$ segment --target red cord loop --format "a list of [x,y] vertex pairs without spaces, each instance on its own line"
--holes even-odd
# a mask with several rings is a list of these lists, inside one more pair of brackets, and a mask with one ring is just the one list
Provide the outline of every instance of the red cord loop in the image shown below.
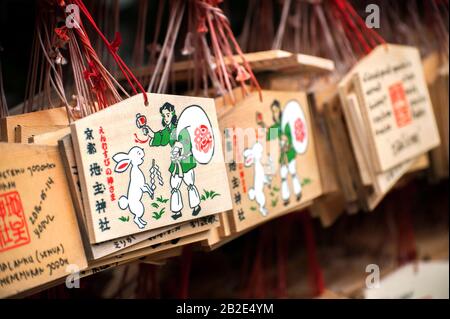
[[71,2],[77,5],[83,13],[91,25],[100,37],[107,47],[108,50],[120,69],[132,89],[134,94],[137,94],[136,86],[143,93],[144,99],[144,104],[148,106],[148,98],[146,92],[140,83],[135,76],[124,62],[117,53],[118,47],[121,41],[121,36],[116,34],[115,40],[111,43],[107,40],[103,33],[99,29],[94,20],[85,6],[82,0],[72,0]]

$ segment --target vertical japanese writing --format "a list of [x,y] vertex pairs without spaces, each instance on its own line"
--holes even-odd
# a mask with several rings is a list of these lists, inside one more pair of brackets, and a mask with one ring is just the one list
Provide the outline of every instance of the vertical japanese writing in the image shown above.
[[110,166],[111,164],[110,158],[108,152],[108,146],[107,141],[103,127],[100,127],[99,130],[100,138],[100,142],[101,142],[104,159],[104,164],[106,177],[106,181],[108,185],[108,189],[111,201],[115,201],[116,200],[114,184],[114,179],[112,175],[112,170]]

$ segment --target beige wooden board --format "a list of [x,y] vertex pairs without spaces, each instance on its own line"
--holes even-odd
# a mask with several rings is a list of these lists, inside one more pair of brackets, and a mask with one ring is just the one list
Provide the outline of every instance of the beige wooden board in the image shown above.
[[84,269],[87,265],[77,222],[60,156],[56,146],[40,146],[20,144],[0,143],[0,151],[2,155],[0,162],[0,231],[1,236],[0,247],[0,297],[16,294],[63,277],[67,275],[66,267],[71,264],[77,265],[79,269]]
[[[360,182],[367,187],[364,191],[359,191],[359,198],[365,202],[363,208],[371,210],[374,209],[386,194],[404,174],[408,172],[418,161],[417,157],[405,161],[383,172],[377,172],[373,160],[372,149],[367,147],[370,143],[370,133],[365,125],[360,104],[354,89],[354,84],[350,75],[347,75],[340,83],[339,93],[342,104],[342,108],[346,118],[346,123],[350,138],[353,152],[358,168]],[[424,165],[420,161],[418,165]]]
[[220,226],[216,228],[213,228],[209,230],[207,239],[202,242],[201,245],[205,247],[211,247],[219,242],[232,235],[233,234],[231,228],[229,219],[230,220],[232,213],[232,211],[228,211],[230,212],[226,212],[219,214],[219,220]]
[[[214,104],[212,99],[148,93],[149,106],[145,107],[142,93],[71,124],[72,135],[82,190],[83,203],[87,219],[91,243],[96,243],[144,231],[191,220],[231,209],[231,204],[221,142],[221,135],[218,127]],[[174,112],[168,112],[169,116],[178,115],[177,129],[169,129],[163,126],[160,108],[167,102],[175,106]],[[136,124],[137,114],[146,116],[150,128],[159,135],[154,140],[150,139],[148,143],[139,143],[147,138]],[[171,164],[171,155],[181,150],[186,162],[190,161],[190,151],[195,157],[194,164],[195,168],[184,171],[184,165]],[[164,186],[159,185],[159,180],[155,177],[154,199],[149,196],[148,187],[151,180],[149,172],[153,164],[153,159],[159,168]],[[178,128],[178,143],[172,144],[175,148],[164,144],[167,131],[175,132]],[[105,193],[95,195],[96,182],[106,185]],[[193,216],[194,206],[200,200],[201,211],[198,216]],[[172,212],[181,207],[182,216],[174,220]],[[95,143],[96,151],[89,154],[88,149],[92,150],[90,143]],[[158,140],[161,147],[148,145]],[[95,166],[100,167],[100,172],[91,170]],[[106,203],[105,209],[97,203]],[[190,185],[189,197],[186,182]],[[211,191],[220,195],[211,196]],[[172,142],[176,138],[172,133]],[[170,185],[174,185],[173,193]],[[124,204],[131,202],[131,206]],[[92,129],[92,140],[90,133]]]
[[69,127],[65,127],[54,131],[45,133],[37,135],[35,135],[28,141],[34,144],[43,145],[54,145],[54,146],[58,145],[58,141],[66,136],[70,135],[70,129]]
[[218,228],[213,229],[209,230],[208,235],[206,240],[205,240],[201,243],[203,247],[211,247],[221,241],[221,239],[228,237],[226,236],[221,236],[220,232]]
[[332,148],[332,154],[336,168],[337,178],[340,186],[340,190],[345,198],[347,209],[348,212],[348,207],[362,207],[364,206],[360,199],[364,197],[364,187],[360,177],[355,157],[353,152],[351,143],[346,124],[344,120],[344,116],[340,99],[337,98],[328,103],[323,103],[323,108],[327,130],[329,133],[330,144]]
[[140,262],[145,263],[151,263],[155,261],[164,260],[168,260],[166,259],[171,258],[179,256],[182,254],[183,247],[182,246],[178,246],[178,247],[171,248],[161,252],[148,257],[143,257],[139,259]]
[[437,54],[432,54],[423,60],[424,72],[426,76],[433,107],[435,112],[441,141],[441,145],[431,151],[430,156],[432,172],[433,179],[442,179],[448,177],[449,173],[449,164],[448,147],[449,143],[448,139],[449,125],[449,117],[448,113],[449,107],[448,71],[448,63],[442,63],[442,61]]
[[343,214],[345,210],[345,197],[339,192],[325,194],[325,195],[314,201],[310,211],[313,216],[319,218],[323,227],[328,227],[332,225],[339,217],[339,216]]
[[256,228],[256,225],[255,227],[249,228],[239,232],[233,232],[230,236],[221,237],[217,229],[211,229],[208,233],[208,235],[206,239],[201,242],[202,247],[207,251],[211,251],[219,248],[226,244],[247,233]]
[[10,116],[0,119],[0,141],[15,142],[15,127],[19,125],[28,126],[64,125],[68,126],[69,122],[65,107],[57,108],[23,114]]
[[364,121],[364,125],[369,131],[369,147],[374,155],[373,162],[377,172],[386,171],[435,147],[440,143],[439,136],[428,90],[426,84],[422,67],[419,52],[416,48],[396,45],[381,45],[376,48],[359,62],[349,74],[352,74]]
[[[253,72],[256,73],[271,71],[282,72],[310,73],[320,73],[329,72],[334,70],[334,61],[314,56],[302,54],[296,54],[281,50],[269,50],[265,51],[253,52],[244,54],[244,58],[250,66]],[[178,81],[186,81],[191,77],[192,70],[196,67],[192,60],[175,62],[172,68],[173,76],[173,80]],[[133,73],[140,78],[152,75],[153,69],[148,67],[140,67],[133,69]],[[234,55],[232,60],[225,57],[225,64],[232,66],[233,60],[240,64],[244,63],[239,55]],[[123,75],[118,73],[117,78],[123,80]]]
[[225,237],[231,235],[231,229],[229,221],[230,216],[232,215],[232,211],[227,211],[229,212],[224,212],[220,214],[219,213],[220,226],[218,230],[220,235],[220,236]]
[[89,265],[89,267],[100,267],[114,262],[126,260],[132,260],[143,257],[147,256],[150,258],[160,253],[173,248],[178,247],[184,246],[189,244],[201,241],[206,239],[208,231],[204,231],[192,235],[172,240],[156,245],[152,247],[148,247],[128,253],[122,255],[118,255],[110,258],[103,259],[99,261],[96,261]]
[[[414,164],[415,159],[411,159],[401,163],[393,168],[381,173],[377,173],[375,167],[373,167],[371,160],[366,151],[365,146],[369,144],[367,132],[361,125],[362,123],[362,117],[356,96],[354,93],[348,95],[348,103],[345,109],[349,109],[349,114],[355,116],[351,119],[351,123],[355,126],[355,130],[349,129],[354,133],[350,135],[354,137],[355,153],[361,155],[356,157],[360,165],[360,172],[362,177],[363,175],[361,168],[363,167],[365,171],[363,181],[364,184],[373,186],[377,192],[386,193],[391,186]],[[364,183],[366,178],[368,179],[367,183]]]
[[249,87],[245,87],[245,90],[239,87],[232,90],[232,91],[219,97],[215,98],[215,103],[217,114],[218,120],[225,114],[232,110],[234,106],[238,103],[242,101],[249,95],[252,93],[252,89]]
[[[319,173],[320,171],[322,190],[323,194],[333,193],[339,190],[337,178],[336,167],[333,158],[329,135],[333,133],[328,131],[325,121],[325,116],[322,110],[324,102],[322,100],[320,105],[317,104],[316,95],[317,94],[309,95],[311,110],[314,135],[315,137],[317,158],[319,166]],[[336,90],[334,85],[334,88],[326,88],[329,90],[334,90],[336,97]]]
[[14,142],[19,143],[23,143],[27,144],[31,142],[31,140],[35,135],[39,135],[45,133],[57,131],[59,130],[67,127],[67,125],[46,125],[34,126],[18,125],[15,129],[15,138]]
[[[315,138],[311,128],[311,119],[306,94],[301,92],[263,91],[263,103],[256,94],[252,94],[234,107],[220,118],[219,123],[222,131],[226,132],[224,140],[225,158],[227,162],[228,178],[233,201],[232,228],[234,232],[249,228],[293,209],[321,195],[322,191],[319,171],[315,148]],[[276,138],[267,141],[268,128],[283,122],[284,132],[280,139]],[[277,115],[273,116],[271,106],[275,100],[279,101],[280,108],[273,108]],[[280,145],[292,146],[288,152],[280,152]],[[285,174],[287,183],[281,183],[280,173]],[[302,187],[294,188],[294,184],[297,180]],[[283,195],[290,202],[284,206]],[[279,119],[290,119],[292,122],[285,123]],[[255,131],[258,127],[259,137],[255,139]],[[303,147],[296,151],[294,145]],[[291,134],[287,133],[292,124]],[[277,137],[277,129],[274,133],[273,137]],[[266,126],[266,131],[259,126]],[[297,194],[302,199],[297,200]],[[280,159],[284,161],[280,166]]]
[[403,162],[384,172],[377,172],[374,166],[366,146],[370,143],[367,130],[363,126],[363,122],[360,108],[356,94],[347,92],[347,100],[342,95],[344,90],[341,90],[341,96],[343,103],[344,114],[346,114],[347,121],[347,125],[352,142],[352,146],[359,169],[361,180],[364,185],[370,187],[364,199],[366,202],[366,206],[369,210],[373,210],[376,206],[386,194],[394,185],[411,167],[414,163],[416,159],[410,159]]
[[[128,245],[124,248],[120,250],[115,250],[114,255],[119,255],[128,253],[152,246],[175,239],[188,236],[214,228],[217,228],[219,225],[219,221],[217,215],[211,215],[187,222],[174,226],[168,226],[170,228],[162,232],[158,230],[153,232],[155,235],[146,233],[151,233],[153,231],[141,233],[139,235],[143,234],[147,234],[145,240],[139,242],[132,245]],[[100,243],[98,245],[102,245],[105,243]],[[111,255],[110,253],[106,258]],[[134,237],[131,234],[130,237]]]
[[429,85],[435,82],[437,77],[439,76],[439,68],[440,68],[443,57],[438,54],[438,52],[432,52],[432,53],[428,55],[423,59],[422,60],[422,64],[425,80],[428,85]]
[[90,267],[80,272],[80,278],[84,278],[98,273],[104,271],[126,264],[136,261],[138,260],[136,259],[134,260],[130,260],[116,261],[96,267]]
[[413,173],[419,171],[425,170],[429,168],[430,163],[429,158],[427,153],[419,156],[415,159],[412,165],[409,169],[407,173]]
[[85,212],[83,208],[83,204],[81,190],[81,186],[79,180],[79,176],[78,169],[75,157],[71,135],[70,134],[61,138],[58,142],[58,144],[63,163],[67,178],[69,188],[74,206],[79,222],[81,229],[83,234],[87,236],[86,219]]
[[[313,127],[316,144],[317,160],[318,158],[322,184],[322,190],[324,194],[334,192],[338,190],[338,185],[335,166],[333,160],[332,152],[324,117],[323,110],[324,103],[330,103],[333,99],[337,99],[337,85],[328,82],[312,92],[308,97],[310,102],[310,106],[313,122]],[[270,89],[277,90],[301,91],[308,87],[310,81],[317,81],[317,78],[313,78],[309,75],[305,74],[276,74],[269,75]]]
[[96,260],[104,258],[117,254],[121,254],[123,250],[132,249],[134,246],[144,242],[149,238],[152,238],[161,234],[163,234],[180,226],[174,226],[170,225],[172,226],[167,226],[156,229],[122,237],[96,244],[88,244],[88,249],[87,249],[90,253],[90,260]]
[[76,213],[78,219],[85,248],[89,260],[102,258],[115,253],[121,250],[143,241],[150,237],[166,231],[172,228],[171,226],[162,227],[157,229],[136,234],[122,237],[96,244],[91,244],[88,236],[86,224],[86,218],[82,202],[81,187],[79,183],[79,178],[78,171],[73,150],[71,136],[67,135],[61,139],[59,145],[62,158],[68,179],[68,183]]

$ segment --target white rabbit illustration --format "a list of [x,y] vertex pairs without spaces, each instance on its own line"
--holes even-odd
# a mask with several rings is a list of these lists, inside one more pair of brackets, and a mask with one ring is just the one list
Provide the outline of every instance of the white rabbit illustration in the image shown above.
[[118,153],[113,156],[113,160],[117,163],[114,170],[119,173],[125,172],[131,165],[130,177],[127,196],[121,196],[119,199],[119,207],[123,210],[128,209],[134,216],[134,221],[140,229],[144,228],[147,223],[142,219],[145,209],[141,201],[143,193],[146,192],[151,196],[152,192],[149,186],[145,181],[145,177],[139,166],[143,163],[145,154],[142,148],[135,146],[129,150],[128,154],[124,153]]
[[261,161],[263,154],[263,146],[258,142],[251,148],[244,150],[244,165],[247,167],[254,165],[254,183],[253,187],[249,191],[249,196],[250,200],[256,200],[259,205],[259,210],[263,216],[266,216],[268,212],[265,206],[264,184],[270,184],[270,181],[267,175],[265,174],[264,167]]

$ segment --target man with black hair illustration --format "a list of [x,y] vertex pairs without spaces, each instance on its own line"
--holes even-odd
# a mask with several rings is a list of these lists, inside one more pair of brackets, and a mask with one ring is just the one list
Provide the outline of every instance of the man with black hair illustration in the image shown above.
[[271,106],[272,116],[274,123],[267,131],[267,141],[278,139],[279,140],[280,154],[279,162],[280,166],[281,186],[281,195],[285,206],[289,204],[290,192],[287,180],[289,174],[291,175],[293,191],[296,196],[296,200],[300,201],[302,193],[302,187],[297,175],[296,157],[297,153],[294,147],[292,139],[293,138],[290,125],[286,125],[283,129],[281,120],[282,116],[282,112],[279,100],[274,100]]
[[180,187],[183,181],[187,186],[188,192],[189,204],[192,209],[192,215],[197,216],[201,210],[200,203],[200,196],[197,188],[195,185],[195,176],[194,169],[197,163],[192,153],[192,145],[190,136],[187,129],[182,129],[176,137],[177,117],[174,106],[166,101],[160,108],[163,129],[158,131],[154,131],[148,126],[143,127],[144,134],[149,136],[149,146],[154,147],[165,146],[169,144],[172,148],[170,154],[171,163],[169,169],[171,176],[170,181],[171,189],[170,208],[172,212],[172,218],[175,220],[182,216],[183,201],[181,196]]

